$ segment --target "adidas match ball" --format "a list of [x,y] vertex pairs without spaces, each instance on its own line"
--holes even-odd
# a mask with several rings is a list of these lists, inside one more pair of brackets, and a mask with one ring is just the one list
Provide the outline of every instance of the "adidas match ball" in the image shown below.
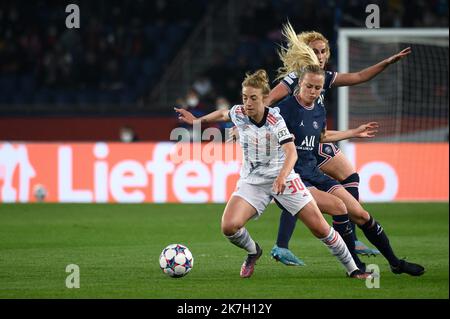
[[172,244],[163,249],[159,259],[160,267],[164,273],[170,276],[176,278],[182,277],[186,275],[190,272],[192,268],[194,263],[194,259],[191,252],[186,246],[179,244]]

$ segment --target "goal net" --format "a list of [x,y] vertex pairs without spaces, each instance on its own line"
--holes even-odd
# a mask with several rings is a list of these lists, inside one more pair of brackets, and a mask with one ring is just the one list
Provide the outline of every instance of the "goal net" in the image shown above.
[[383,72],[368,82],[350,87],[339,87],[338,122],[338,129],[344,130],[372,120],[380,123],[379,135],[372,141],[381,142],[439,142],[448,141],[448,111],[449,107],[448,94],[448,74],[449,68],[448,41],[449,29],[341,29],[339,33],[338,47],[339,61],[338,72],[355,72],[375,64],[407,47],[412,47],[412,53],[397,63],[391,65]]

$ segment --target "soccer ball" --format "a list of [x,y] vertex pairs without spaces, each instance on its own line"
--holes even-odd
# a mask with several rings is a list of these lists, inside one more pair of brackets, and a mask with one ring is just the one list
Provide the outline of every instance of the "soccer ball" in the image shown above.
[[179,244],[172,244],[163,249],[159,259],[160,267],[164,273],[170,276],[176,278],[182,277],[186,275],[190,272],[192,268],[194,263],[194,259],[191,252],[186,246]]

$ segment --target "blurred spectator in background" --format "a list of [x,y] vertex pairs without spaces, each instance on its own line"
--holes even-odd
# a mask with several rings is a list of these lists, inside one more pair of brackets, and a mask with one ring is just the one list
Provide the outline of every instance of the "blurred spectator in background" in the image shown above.
[[119,131],[120,137],[120,141],[124,143],[129,143],[138,141],[139,139],[137,135],[133,129],[129,126],[124,126],[120,128],[120,133]]
[[[232,107],[231,106],[229,102],[225,97],[221,96],[220,96],[215,100],[216,110],[228,110]],[[232,127],[233,127],[233,123],[231,122],[220,122],[219,124],[218,122],[216,127],[220,129],[222,138],[223,140],[221,141],[225,142],[226,140],[227,134],[227,130]]]
[[[192,113],[196,117],[200,117],[208,113],[208,108],[205,103],[201,101],[200,96],[194,88],[189,89],[184,98],[178,99],[176,107],[182,108],[187,110]],[[206,127],[201,127],[201,132],[198,132],[195,130],[193,130],[193,126],[180,122],[179,126],[187,129],[190,133],[190,137],[183,136],[183,139],[186,140],[197,141],[201,141],[201,133]]]
[[[227,8],[228,2],[218,5],[206,0],[161,0],[153,1],[133,0],[113,1],[99,0],[93,1],[79,0],[82,16],[80,29],[66,29],[64,21],[65,17],[64,8],[66,3],[47,0],[29,1],[3,0],[0,9],[0,106],[6,106],[0,110],[12,110],[11,105],[29,105],[28,111],[34,111],[33,105],[38,105],[50,113],[55,111],[54,104],[66,105],[66,111],[77,112],[75,106],[88,105],[87,112],[111,113],[113,106],[126,106],[119,110],[126,112],[140,111],[142,100],[163,76],[173,59],[179,52],[191,32],[204,22],[205,13],[212,7]],[[338,1],[312,0],[246,0],[236,5],[237,11],[228,11],[240,15],[235,18],[239,36],[234,40],[237,48],[230,50],[217,50],[205,69],[194,71],[200,75],[191,84],[202,103],[212,106],[218,95],[237,102],[240,82],[235,80],[241,78],[248,72],[261,68],[266,69],[272,81],[279,62],[277,54],[278,45],[281,40],[281,24],[289,19],[295,29],[301,31],[316,30],[328,37],[335,57],[337,29],[341,27],[365,27],[365,9],[368,4],[378,4],[381,12],[381,27],[448,27],[448,0],[360,0]],[[335,60],[330,60],[330,67],[336,69]],[[334,102],[330,97],[328,106],[333,108]],[[223,41],[214,34],[214,41]]]
[[[81,105],[92,105],[85,110],[93,113],[101,111],[96,105],[121,106],[135,106],[141,97],[148,93],[149,88],[156,83],[159,75],[177,52],[189,33],[205,12],[207,5],[206,0],[166,0],[150,1],[134,0],[112,1],[101,0],[91,1],[81,0],[77,2],[81,13],[81,29],[67,29],[65,25],[65,7],[68,3],[47,0],[29,1],[18,1],[4,0],[0,6],[0,105],[27,105],[39,105],[39,109],[55,112],[53,105],[65,106],[65,110],[71,112],[81,111],[74,106]],[[10,111],[14,111],[14,107],[9,107]]]
[[206,112],[208,108],[205,103],[201,100],[201,97],[196,90],[192,88],[187,93],[185,98],[186,108],[187,109],[193,114],[197,117],[201,116],[207,113],[208,112]]
[[205,75],[200,75],[194,82],[192,86],[195,91],[199,94],[200,98],[204,99],[208,99],[210,98],[212,93],[213,93],[212,88],[212,84],[209,78]]

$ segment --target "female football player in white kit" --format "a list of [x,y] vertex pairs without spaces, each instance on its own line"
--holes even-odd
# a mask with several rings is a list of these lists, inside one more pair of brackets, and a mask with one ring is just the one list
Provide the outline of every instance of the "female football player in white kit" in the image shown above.
[[[292,170],[297,160],[297,154],[293,139],[287,128],[284,120],[276,109],[266,107],[265,101],[270,91],[268,76],[264,70],[259,70],[252,74],[248,74],[242,83],[242,95],[243,105],[236,105],[230,110],[218,110],[199,118],[194,117],[191,113],[183,109],[174,108],[179,114],[179,119],[188,124],[193,125],[195,121],[201,124],[223,121],[232,121],[237,126],[239,133],[239,139],[243,152],[243,163],[237,188],[226,205],[222,218],[221,227],[223,234],[235,245],[247,251],[248,255],[241,268],[240,277],[249,278],[253,273],[256,262],[262,254],[262,249],[251,237],[245,226],[250,219],[261,215],[272,199],[303,222],[317,238],[321,240],[339,260],[346,270],[348,276],[361,279],[371,278],[371,274],[359,271],[345,243],[339,234],[325,220],[310,193],[303,184],[298,174]],[[363,126],[358,130],[352,130],[353,137],[366,137],[371,134]],[[332,136],[327,142],[334,141]]]

